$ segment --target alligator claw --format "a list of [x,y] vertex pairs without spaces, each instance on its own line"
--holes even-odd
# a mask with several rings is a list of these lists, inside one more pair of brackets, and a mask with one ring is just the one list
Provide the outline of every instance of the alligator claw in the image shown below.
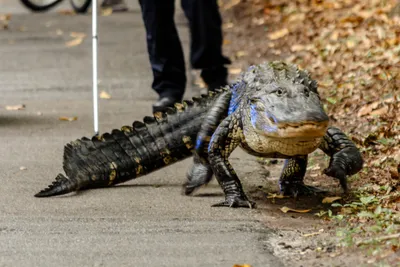
[[222,207],[239,208],[237,207],[249,208],[251,209],[256,207],[256,203],[252,201],[246,199],[238,198],[240,197],[229,198],[229,196],[226,200],[219,203],[214,204],[210,207]]
[[281,183],[280,186],[280,193],[286,196],[291,196],[295,198],[299,196],[310,195],[315,195],[319,193],[324,193],[328,192],[328,191],[320,189],[316,187],[305,185],[303,182],[299,183],[300,182],[295,183],[291,182],[292,183],[285,183],[287,184]]
[[335,165],[331,166],[329,166],[329,167],[323,170],[323,173],[331,177],[338,179],[345,195],[346,194],[348,193],[348,188],[346,176],[346,173],[344,169]]

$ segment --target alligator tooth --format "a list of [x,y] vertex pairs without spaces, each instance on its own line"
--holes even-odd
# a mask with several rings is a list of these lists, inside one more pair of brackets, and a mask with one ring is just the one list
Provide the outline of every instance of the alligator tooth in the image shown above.
[[304,81],[306,80],[302,79],[299,81],[299,83],[304,84]]

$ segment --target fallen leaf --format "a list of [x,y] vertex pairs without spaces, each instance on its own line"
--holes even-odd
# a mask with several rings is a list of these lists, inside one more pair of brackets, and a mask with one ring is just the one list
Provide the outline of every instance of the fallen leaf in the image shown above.
[[229,29],[234,27],[234,24],[232,22],[228,22],[228,23],[223,24],[223,26],[222,26],[224,30]]
[[236,57],[239,57],[237,58],[242,57],[248,55],[248,52],[244,51],[239,51],[237,52],[236,53]]
[[6,106],[6,108],[5,106],[6,110],[21,110],[25,109],[26,106],[24,104],[20,104],[18,105]]
[[281,210],[281,211],[285,213],[288,213],[286,212],[290,211],[298,213],[307,213],[311,211],[311,209],[303,210],[299,210],[293,209],[285,206],[279,209]]
[[378,109],[371,112],[370,115],[375,116],[379,116],[383,115],[387,113],[389,109],[388,106],[384,106],[384,107]]
[[58,118],[60,119],[58,120],[67,121],[74,121],[78,119],[77,117],[67,117],[63,116]]
[[252,267],[252,266],[248,264],[240,265],[236,264],[232,266],[235,267]]
[[242,71],[242,69],[240,68],[230,68],[229,71],[230,74],[240,74]]
[[111,7],[109,8],[102,8],[101,11],[101,15],[104,16],[108,16],[112,14],[113,13],[113,9]]
[[290,48],[292,52],[295,52],[302,51],[306,48],[305,47],[304,45],[294,44],[296,45],[292,45]]
[[230,1],[222,6],[222,8],[223,10],[227,10],[235,6],[241,2],[241,0],[230,0]]
[[71,37],[76,38],[81,38],[81,39],[87,36],[86,35],[86,34],[82,32],[71,32],[70,35]]
[[341,197],[325,197],[322,201],[322,203],[332,203],[337,200],[341,199]]
[[283,28],[283,29],[273,32],[269,34],[268,35],[269,39],[274,40],[280,39],[281,38],[287,35],[288,33],[289,35],[289,30],[287,28]]
[[110,99],[111,97],[111,95],[104,91],[103,90],[100,94],[100,98],[105,99]]
[[75,10],[69,9],[65,9],[57,11],[58,14],[65,15],[73,15],[77,14],[73,11]]
[[3,14],[5,15],[0,15],[0,21],[9,21],[11,18],[11,14]]
[[68,47],[71,47],[76,46],[81,44],[83,40],[82,38],[78,38],[74,39],[70,41],[66,42],[66,44],[64,44]]
[[224,39],[223,41],[223,45],[228,45],[232,42],[230,40]]
[[277,199],[289,198],[289,196],[285,196],[280,194],[274,194],[268,193],[267,199],[268,198],[279,198]]
[[206,88],[207,86],[203,80],[202,79],[198,79],[193,83],[196,85],[200,88]]

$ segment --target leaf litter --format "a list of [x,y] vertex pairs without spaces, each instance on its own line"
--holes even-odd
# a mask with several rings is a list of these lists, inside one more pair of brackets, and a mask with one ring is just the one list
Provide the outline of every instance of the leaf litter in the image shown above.
[[[376,249],[391,251],[395,249],[398,255],[400,244],[384,239],[400,232],[396,217],[400,212],[399,195],[400,183],[400,3],[396,0],[381,1],[377,0],[366,1],[362,0],[271,0],[267,1],[253,0],[241,1],[221,0],[224,36],[231,41],[229,46],[224,46],[224,52],[234,60],[235,68],[246,69],[249,65],[271,60],[283,60],[307,69],[319,84],[319,91],[325,108],[331,119],[331,124],[341,128],[359,147],[365,161],[363,171],[349,178],[349,184],[357,196],[360,191],[379,200],[383,215],[372,217],[368,209],[377,209],[377,203],[364,204],[362,214],[359,206],[338,208],[341,203],[363,203],[353,199],[324,199],[335,209],[329,213],[325,212],[329,220],[345,220],[348,228],[362,229],[349,231],[344,238],[357,237],[361,240],[374,240],[374,244],[381,243]],[[326,177],[314,174],[320,172],[309,167],[306,179],[322,181]],[[378,259],[390,262],[400,261],[400,257],[385,256]],[[374,232],[370,227],[380,228],[381,232]],[[391,230],[387,235],[382,232]]]

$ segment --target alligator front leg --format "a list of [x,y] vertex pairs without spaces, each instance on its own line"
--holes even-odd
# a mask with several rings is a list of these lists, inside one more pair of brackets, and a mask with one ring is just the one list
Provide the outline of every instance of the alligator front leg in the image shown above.
[[329,167],[323,171],[324,173],[329,176],[336,178],[339,180],[344,193],[348,192],[347,180],[347,176],[355,174],[361,170],[363,166],[363,159],[359,150],[351,140],[339,129],[335,127],[329,127],[327,131],[319,148],[331,157],[330,160]]
[[207,113],[202,124],[196,139],[196,145],[194,155],[194,161],[187,174],[187,182],[183,186],[185,196],[186,195],[190,195],[198,188],[210,182],[212,178],[213,174],[208,158],[208,151],[209,143],[214,132],[217,127],[227,116],[231,96],[231,92],[227,91],[218,97],[212,107]]
[[236,173],[228,160],[229,156],[238,145],[242,137],[242,131],[240,127],[239,115],[232,114],[222,121],[214,133],[211,139],[208,150],[210,165],[217,179],[225,194],[225,201],[212,205],[215,207],[219,206],[234,207],[242,207],[251,208],[255,207],[255,202],[250,201],[245,194],[240,181]]
[[306,172],[307,165],[308,159],[308,155],[304,156],[300,156],[290,159],[286,159],[284,165],[279,181],[279,185],[281,194],[293,196],[295,198],[301,195],[309,195],[326,192],[326,191],[322,190],[318,188],[306,185],[303,180]]

